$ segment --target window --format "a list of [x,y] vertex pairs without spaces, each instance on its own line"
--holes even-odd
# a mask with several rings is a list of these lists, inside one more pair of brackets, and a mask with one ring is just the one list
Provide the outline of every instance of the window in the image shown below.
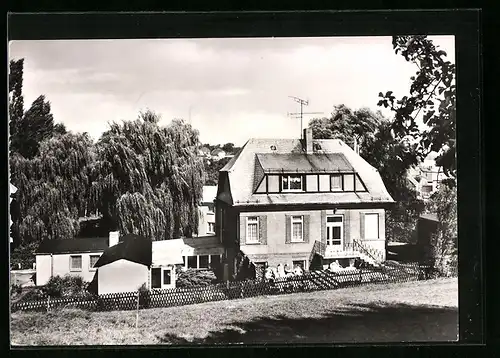
[[200,256],[199,257],[199,269],[208,269],[209,267],[209,256],[207,255],[202,255]]
[[101,255],[90,255],[90,260],[89,265],[90,267],[88,268],[93,269],[98,260],[100,256]]
[[76,255],[78,256],[70,256],[70,271],[81,271],[82,269],[82,256],[80,255]]
[[330,183],[331,183],[330,187],[332,191],[342,191],[342,175],[338,174],[333,174],[335,175],[331,175],[330,179]]
[[285,191],[302,191],[303,189],[302,180],[303,182],[303,177],[300,175],[285,175],[287,176],[282,176],[282,190]]
[[164,269],[163,272],[163,285],[170,285],[171,283],[171,270],[169,269]]
[[303,216],[292,216],[291,219],[291,231],[292,229],[291,237],[291,241],[294,242],[302,242],[303,240]]
[[151,271],[151,287],[154,288],[161,289],[161,268],[157,267],[159,268],[152,268]]
[[303,260],[296,260],[298,261],[293,261],[293,268],[298,267],[299,267],[303,270],[305,270],[305,261]]
[[208,228],[207,232],[210,233],[215,233],[215,223],[211,222],[208,223]]
[[197,269],[197,256],[188,256],[188,268],[193,269]]
[[356,174],[355,177],[355,187],[356,191],[366,191],[366,189],[364,185],[359,176],[359,175]]
[[343,190],[346,191],[354,191],[354,174],[344,174]]
[[259,232],[258,227],[258,217],[247,217],[247,230],[246,241],[249,243],[255,243],[259,242],[258,233]]
[[426,185],[422,186],[422,191],[424,194],[428,194],[432,192],[432,186],[430,185]]
[[368,239],[378,239],[379,237],[379,215],[376,213],[368,213],[370,214],[365,214],[365,220],[364,224],[365,228],[365,238]]
[[210,260],[210,266],[213,268],[217,267],[218,264],[220,264],[220,255],[211,255]]
[[327,234],[326,240],[327,246],[342,246],[343,232],[343,216],[328,216],[326,224],[326,236]]

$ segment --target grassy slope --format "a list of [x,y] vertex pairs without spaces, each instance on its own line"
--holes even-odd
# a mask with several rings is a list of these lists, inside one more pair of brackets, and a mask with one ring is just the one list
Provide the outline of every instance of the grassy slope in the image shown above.
[[374,285],[345,289],[207,303],[182,307],[142,310],[139,315],[139,328],[135,328],[136,312],[91,312],[72,310],[44,313],[13,313],[11,320],[11,342],[16,345],[64,345],[155,344],[222,343],[306,343],[432,341],[457,340],[458,314],[458,287],[456,278],[398,284]]

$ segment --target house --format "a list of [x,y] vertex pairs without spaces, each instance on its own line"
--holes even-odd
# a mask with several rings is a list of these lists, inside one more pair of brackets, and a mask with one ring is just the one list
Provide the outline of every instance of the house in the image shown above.
[[[120,237],[119,242],[107,248],[103,253],[94,266],[97,270],[91,284],[90,290],[100,294],[137,291],[143,284],[150,285],[149,281],[150,277],[149,273],[152,268],[152,241],[137,235],[130,234]],[[153,274],[151,277],[155,281],[162,278],[162,273],[160,268],[159,276],[156,270],[152,270]],[[118,237],[118,232],[113,232],[109,237]]]
[[208,147],[204,146],[202,146],[198,151],[198,155],[203,157],[207,157],[210,156],[210,149]]
[[307,270],[312,266],[324,267],[335,260],[351,264],[356,259],[375,264],[385,260],[385,209],[395,202],[387,191],[377,170],[369,164],[341,140],[313,140],[311,129],[304,129],[304,139],[250,139],[237,154],[220,170],[216,203],[216,232],[225,249],[224,257],[231,274],[235,269],[235,256],[241,250],[256,265],[278,265],[301,266]]
[[96,271],[95,264],[108,246],[113,243],[106,237],[94,237],[90,238],[65,239],[51,240],[43,240],[40,244],[36,252],[36,285],[41,286],[46,284],[52,276],[63,276],[67,274],[81,276],[86,282],[91,281]]
[[408,180],[412,186],[417,192],[420,199],[426,200],[430,198],[430,196],[438,190],[443,180],[447,179],[447,176],[442,171],[441,167],[436,166],[435,161],[436,153],[430,153],[421,164],[416,167],[412,168],[408,171]]
[[216,160],[220,160],[224,158],[226,156],[226,152],[223,150],[219,148],[215,148],[210,154],[212,158]]
[[203,186],[203,194],[201,202],[199,206],[199,215],[198,232],[198,236],[206,236],[215,235],[215,212],[214,208],[215,204],[215,200],[217,193],[217,186]]
[[133,234],[129,234],[121,237],[116,245],[107,248],[95,265],[97,270],[88,290],[99,294],[103,294],[135,291],[144,284],[149,289],[166,289],[175,288],[176,278],[178,270],[196,269],[201,270],[208,269],[221,262],[223,248],[219,241],[216,237],[197,238],[186,238],[156,241],[152,241]]

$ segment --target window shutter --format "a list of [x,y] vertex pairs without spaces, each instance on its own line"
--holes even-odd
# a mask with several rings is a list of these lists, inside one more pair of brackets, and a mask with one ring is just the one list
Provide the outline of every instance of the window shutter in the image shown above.
[[351,213],[350,210],[346,210],[344,214],[344,221],[343,225],[344,227],[343,233],[344,231],[344,239],[346,243],[352,243],[350,225],[350,217]]
[[267,216],[265,215],[261,215],[263,216],[259,216],[259,233],[260,243],[263,245],[267,245]]
[[365,215],[364,213],[360,213],[360,239],[364,239],[365,237]]
[[309,243],[310,231],[310,215],[304,215],[303,218],[303,223],[304,227],[303,230],[304,234],[304,238],[303,238],[305,243]]
[[247,218],[245,217],[241,217],[240,215],[240,245],[245,245],[246,241],[246,224]]
[[285,228],[285,243],[287,244],[291,243],[291,216],[289,215],[285,215],[285,219],[286,223]]
[[323,210],[321,212],[321,237],[320,239],[322,244],[326,245],[326,212],[327,211]]

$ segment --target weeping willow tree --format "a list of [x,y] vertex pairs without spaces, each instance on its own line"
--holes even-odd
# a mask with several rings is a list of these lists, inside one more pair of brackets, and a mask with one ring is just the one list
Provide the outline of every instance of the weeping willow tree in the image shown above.
[[38,154],[29,160],[18,153],[14,153],[10,158],[11,174],[11,180],[18,189],[15,195],[18,208],[16,217],[13,221],[20,240],[19,244],[27,244],[47,239],[72,238],[77,232],[79,228],[78,218],[95,209],[89,199],[91,184],[91,165],[95,159],[92,140],[85,134],[74,134],[69,132],[65,134],[59,134],[40,143]]
[[159,125],[159,116],[150,111],[140,114],[136,120],[110,124],[110,129],[102,135],[96,146],[97,159],[92,171],[93,182],[91,187],[90,200],[110,223],[125,234],[130,233],[142,235],[153,240],[164,240],[182,236],[190,236],[197,232],[198,220],[198,204],[201,198],[204,175],[203,161],[196,155],[199,145],[198,132],[181,120],[174,120],[170,125],[163,127]]

